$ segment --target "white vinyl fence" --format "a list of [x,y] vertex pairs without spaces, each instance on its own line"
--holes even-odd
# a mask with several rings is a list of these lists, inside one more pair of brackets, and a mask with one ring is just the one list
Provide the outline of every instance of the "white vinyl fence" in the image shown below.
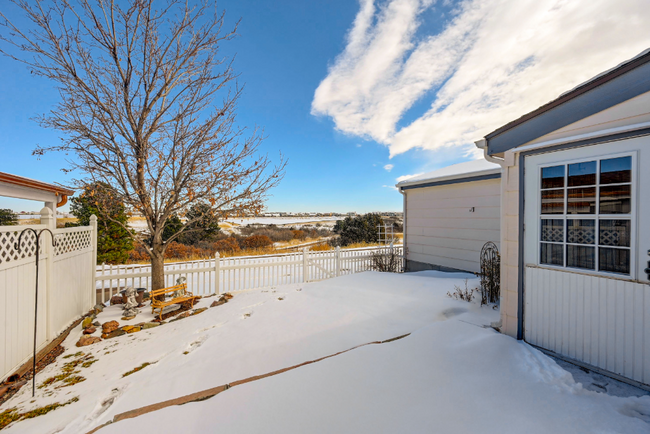
[[31,358],[33,345],[36,269],[35,265],[36,239],[33,232],[27,232],[22,236],[20,252],[13,246],[18,240],[20,232],[27,228],[33,228],[37,233],[44,229],[50,229],[54,235],[57,245],[53,248],[50,234],[45,232],[40,236],[37,349],[43,348],[70,324],[94,306],[94,266],[96,255],[96,226],[54,229],[54,219],[50,210],[45,208],[42,212],[40,225],[0,226],[0,316],[0,380],[4,378]]
[[[401,258],[403,254],[402,245],[393,247],[378,247],[310,252],[306,247],[302,252],[272,255],[224,258],[217,256],[213,259],[172,263],[165,264],[165,286],[173,286],[180,276],[187,278],[188,289],[196,295],[240,291],[289,284],[315,281],[370,270],[372,263],[371,257],[374,252],[388,253],[392,252]],[[129,286],[149,289],[151,284],[151,267],[147,265],[130,265],[112,266],[102,265],[97,268],[96,283],[101,303],[105,302],[122,289]]]

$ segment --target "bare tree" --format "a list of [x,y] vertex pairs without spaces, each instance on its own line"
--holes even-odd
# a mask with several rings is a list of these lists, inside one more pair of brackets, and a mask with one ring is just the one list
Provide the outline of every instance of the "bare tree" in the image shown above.
[[[52,80],[60,92],[60,102],[38,120],[42,126],[59,130],[63,135],[60,145],[35,149],[37,156],[49,151],[63,151],[74,156],[66,170],[80,170],[84,176],[71,182],[81,189],[99,181],[112,185],[129,209],[145,217],[150,234],[133,234],[151,256],[153,290],[164,286],[163,261],[166,244],[161,236],[167,219],[174,214],[183,216],[192,204],[204,203],[221,218],[261,209],[268,190],[277,185],[284,174],[285,163],[282,158],[276,166],[264,155],[258,155],[258,148],[263,138],[257,129],[249,134],[236,124],[236,105],[243,89],[237,85],[232,60],[220,55],[220,44],[233,38],[238,26],[224,33],[224,13],[217,11],[215,2],[207,0],[11,0],[28,19],[29,25],[23,28],[1,11],[0,52],[28,66],[32,73]],[[184,228],[192,227],[193,220],[187,220]],[[180,235],[180,230],[169,242]]]

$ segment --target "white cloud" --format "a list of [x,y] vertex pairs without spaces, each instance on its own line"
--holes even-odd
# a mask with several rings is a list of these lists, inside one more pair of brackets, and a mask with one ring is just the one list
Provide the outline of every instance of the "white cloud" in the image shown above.
[[392,164],[387,164],[383,166],[384,169],[389,172],[394,168],[394,165]]
[[358,148],[362,147],[362,144],[356,144],[357,149]]
[[[468,157],[476,153],[470,143],[500,126],[551,100],[572,87],[650,47],[649,17],[646,0],[467,0],[459,4],[452,18],[448,19],[440,33],[424,37],[415,34],[422,25],[423,12],[432,6],[432,0],[390,0],[377,6],[373,0],[360,0],[360,10],[348,34],[346,48],[338,57],[317,89],[312,104],[312,114],[331,116],[338,130],[353,135],[373,139],[388,146],[391,156],[416,148],[435,150],[447,147],[461,148]],[[415,119],[402,119],[407,111],[421,99],[432,102],[427,110]]]
[[419,173],[408,175],[404,175],[396,178],[396,183],[397,183],[416,177],[422,175],[424,172],[420,173]]

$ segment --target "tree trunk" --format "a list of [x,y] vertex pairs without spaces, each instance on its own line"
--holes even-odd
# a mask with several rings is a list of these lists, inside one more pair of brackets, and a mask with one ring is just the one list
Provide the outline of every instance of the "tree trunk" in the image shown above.
[[160,289],[165,287],[164,272],[164,247],[161,240],[155,238],[160,238],[159,236],[154,238],[152,247],[151,264],[151,270],[152,282],[151,289],[154,290]]

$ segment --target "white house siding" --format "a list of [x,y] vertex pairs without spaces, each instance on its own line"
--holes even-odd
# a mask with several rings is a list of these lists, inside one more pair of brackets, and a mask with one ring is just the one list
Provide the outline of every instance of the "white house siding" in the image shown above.
[[[502,205],[504,209],[504,228],[501,239],[501,312],[502,332],[516,338],[518,325],[518,274],[519,224],[519,150],[515,148],[504,153],[505,166],[502,173],[503,192]],[[562,139],[566,139],[582,134],[594,134],[600,131],[618,127],[624,127],[650,121],[650,91],[603,111],[602,111],[525,144],[519,148],[552,140],[562,144]],[[645,146],[650,147],[650,142]]]
[[[406,190],[406,235],[408,267],[412,270],[431,268],[450,269],[478,272],[480,268],[480,250],[487,241],[492,241],[499,245],[500,235],[500,179],[489,180],[465,182],[439,186],[416,188]],[[474,207],[474,212],[469,211]]]

